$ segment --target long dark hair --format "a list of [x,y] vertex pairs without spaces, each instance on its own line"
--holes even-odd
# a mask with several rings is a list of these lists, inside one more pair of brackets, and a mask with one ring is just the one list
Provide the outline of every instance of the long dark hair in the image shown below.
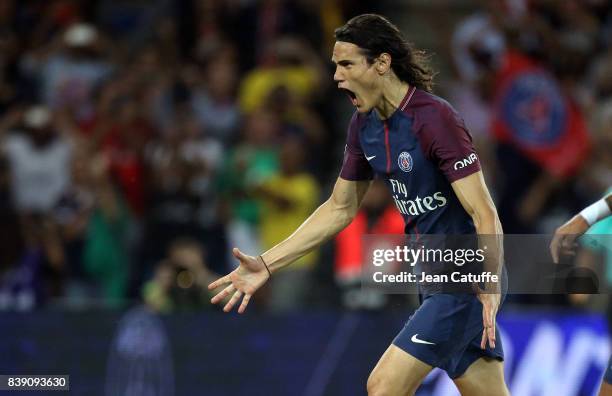
[[424,51],[415,49],[413,45],[405,39],[399,29],[384,17],[376,14],[362,14],[351,19],[343,26],[335,29],[335,37],[336,41],[348,42],[357,45],[361,49],[370,65],[382,53],[389,53],[392,59],[391,67],[399,79],[428,92],[432,92],[434,74],[428,63],[429,57]]

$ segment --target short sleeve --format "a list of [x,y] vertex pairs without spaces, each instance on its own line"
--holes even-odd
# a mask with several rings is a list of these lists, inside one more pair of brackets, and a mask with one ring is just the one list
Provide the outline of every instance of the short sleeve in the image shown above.
[[451,183],[457,180],[477,172],[481,169],[479,159],[473,144],[472,137],[466,128],[464,122],[453,108],[448,104],[440,108],[425,123],[426,133],[428,137],[429,146],[427,151],[431,159],[437,164],[439,169]]
[[340,177],[346,180],[354,181],[363,180],[370,180],[373,176],[372,170],[362,150],[359,137],[359,129],[360,123],[358,114],[356,111],[349,124],[346,144],[345,148],[343,162]]

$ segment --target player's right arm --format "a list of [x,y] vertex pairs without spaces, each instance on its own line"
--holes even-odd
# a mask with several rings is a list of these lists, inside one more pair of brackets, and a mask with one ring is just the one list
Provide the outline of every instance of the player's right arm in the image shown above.
[[337,234],[351,223],[357,212],[371,181],[351,181],[338,177],[330,198],[317,209],[313,213],[291,236],[263,254],[262,258],[272,273],[288,265],[314,249]]
[[355,111],[349,125],[342,168],[331,195],[307,220],[286,239],[258,257],[246,255],[234,247],[233,254],[240,262],[238,268],[227,275],[210,284],[209,289],[225,286],[225,288],[211,299],[212,304],[222,301],[228,296],[232,296],[223,309],[228,313],[244,294],[238,313],[243,313],[251,297],[269,278],[271,274],[295,261],[337,234],[349,224],[355,216],[372,179],[373,173],[361,147],[359,135],[362,120]]
[[337,234],[349,224],[355,216],[372,178],[372,170],[361,147],[359,132],[362,120],[355,111],[349,125],[342,169],[330,197],[289,237],[258,257],[246,255],[234,248],[233,253],[240,263],[234,271],[210,284],[209,289],[225,286],[225,288],[211,299],[212,304],[222,301],[228,296],[232,296],[225,306],[224,311],[229,312],[244,294],[238,313],[243,313],[251,297],[269,278],[272,273],[288,265],[309,252]]
[[583,210],[557,229],[550,244],[550,249],[553,260],[557,264],[559,261],[560,253],[571,254],[574,248],[576,238],[586,232],[590,226],[600,220],[612,215],[612,193],[608,195]]
[[228,313],[244,294],[242,302],[238,309],[239,314],[244,312],[251,297],[270,277],[266,265],[272,274],[306,254],[334,236],[350,224],[357,212],[365,194],[370,184],[370,180],[348,180],[338,177],[330,198],[317,208],[307,220],[289,237],[258,257],[249,256],[234,248],[232,253],[240,262],[239,266],[234,271],[210,284],[208,289],[213,289],[223,286],[227,286],[211,299],[211,303],[217,303],[232,295],[223,310]]

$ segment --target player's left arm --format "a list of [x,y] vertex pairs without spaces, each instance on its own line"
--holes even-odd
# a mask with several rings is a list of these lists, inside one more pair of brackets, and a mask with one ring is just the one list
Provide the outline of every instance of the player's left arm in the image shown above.
[[[482,171],[480,170],[453,182],[450,184],[463,207],[473,220],[479,239],[479,245],[482,247],[486,246],[485,255],[485,270],[489,271],[493,274],[501,275],[501,271],[503,263],[503,230],[494,204],[483,177]],[[499,292],[499,283],[491,283],[486,285],[486,292]]]
[[489,235],[500,235],[504,233],[494,204],[485,182],[482,171],[478,171],[453,182],[450,184],[463,207],[473,220],[478,234]]
[[[479,244],[484,253],[484,270],[500,278],[503,259],[503,231],[495,207],[485,183],[478,158],[473,145],[472,138],[459,114],[450,106],[442,103],[425,110],[421,118],[424,138],[423,145],[425,151],[446,177],[463,207],[473,220],[478,234]],[[489,282],[484,284],[485,288],[478,290],[478,299],[483,303],[483,331],[481,346],[484,350],[488,341],[489,345],[495,347],[495,318],[501,299],[499,282]]]
[[[484,250],[485,262],[485,271],[495,275],[500,281],[503,261],[503,230],[494,204],[483,177],[481,170],[454,181],[450,184],[463,207],[473,220],[479,239],[479,247]],[[500,285],[499,281],[485,283],[484,289],[479,289],[478,297],[483,305],[483,320],[484,328],[481,343],[481,348],[485,348],[488,340],[490,347],[495,347],[495,339],[496,315],[501,300]]]

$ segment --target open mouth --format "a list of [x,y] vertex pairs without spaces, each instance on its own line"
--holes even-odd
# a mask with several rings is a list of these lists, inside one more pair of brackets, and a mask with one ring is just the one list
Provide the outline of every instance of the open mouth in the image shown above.
[[348,89],[344,88],[340,88],[340,90],[344,91],[347,95],[354,106],[358,106],[358,103],[357,98],[355,93]]

